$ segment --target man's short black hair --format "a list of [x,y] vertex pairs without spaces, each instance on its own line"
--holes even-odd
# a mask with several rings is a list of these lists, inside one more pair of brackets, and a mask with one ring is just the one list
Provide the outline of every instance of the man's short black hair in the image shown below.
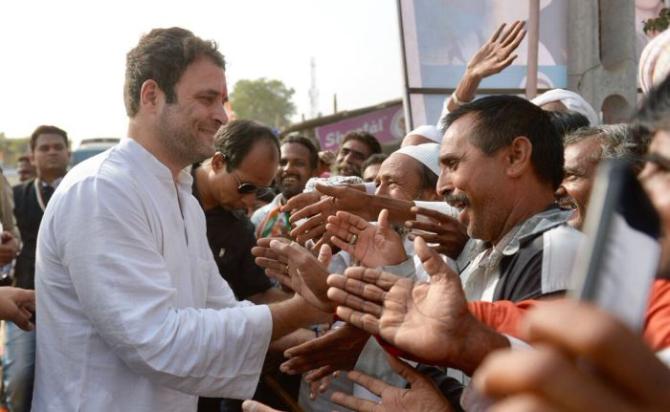
[[635,116],[635,120],[638,125],[643,127],[652,132],[660,130],[670,131],[670,75],[655,87],[651,89],[647,96],[643,100]]
[[69,148],[69,143],[67,133],[63,130],[55,126],[51,125],[42,125],[38,126],[32,134],[30,139],[30,143],[31,151],[34,151],[35,149],[38,137],[43,134],[54,134],[62,136],[66,148]]
[[342,147],[348,140],[357,140],[368,146],[370,150],[370,154],[382,153],[381,145],[375,136],[367,132],[361,131],[353,131],[346,134],[345,135],[342,140],[341,145]]
[[551,122],[558,131],[559,136],[563,137],[572,132],[585,127],[589,127],[590,123],[587,117],[580,113],[572,111],[563,112],[559,111],[547,111]]
[[383,163],[388,157],[388,155],[383,153],[378,153],[372,155],[367,159],[364,161],[361,167],[361,171],[363,171],[369,166]]
[[304,136],[300,135],[289,135],[282,140],[281,144],[293,143],[303,145],[309,152],[309,159],[310,169],[315,170],[318,166],[318,151],[314,142],[310,139]]
[[154,80],[165,94],[167,103],[172,103],[176,101],[174,87],[190,64],[200,57],[205,56],[218,66],[225,70],[225,63],[223,55],[218,51],[217,44],[213,41],[204,40],[196,36],[190,31],[177,27],[170,28],[157,28],[142,36],[137,46],[127,53],[124,92],[124,98],[127,115],[132,118],[138,113],[140,102],[140,93],[142,85],[145,81],[150,79]]
[[230,122],[218,130],[215,136],[215,149],[224,155],[226,162],[226,170],[230,172],[238,168],[241,163],[257,142],[263,141],[276,147],[279,154],[279,144],[278,139],[271,129],[257,122],[248,120],[236,120]]
[[489,156],[498,150],[511,144],[516,137],[523,136],[527,137],[532,144],[531,163],[540,179],[550,183],[554,189],[558,188],[563,178],[564,157],[562,140],[546,112],[532,103],[519,97],[507,95],[488,96],[463,105],[454,111],[448,114],[442,125],[443,133],[456,120],[472,112],[476,117],[476,122],[469,135],[470,142]]

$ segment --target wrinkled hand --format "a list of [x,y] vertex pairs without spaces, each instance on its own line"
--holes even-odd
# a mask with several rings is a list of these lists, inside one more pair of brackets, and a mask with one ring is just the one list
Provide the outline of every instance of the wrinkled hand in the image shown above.
[[594,307],[576,302],[564,300],[559,302],[545,303],[529,313],[520,332],[528,340],[537,344],[534,351],[499,351],[487,358],[473,378],[474,387],[485,395],[499,400],[495,407],[495,411],[540,410],[563,411],[670,411],[670,369],[659,361],[644,342],[611,316]]
[[278,281],[283,285],[290,288],[300,295],[310,304],[320,310],[330,313],[334,311],[335,305],[328,300],[326,280],[328,273],[328,267],[332,254],[329,245],[322,245],[318,258],[313,256],[310,251],[296,243],[283,238],[262,238],[257,240],[257,246],[253,248],[251,252],[256,257],[255,261],[260,267],[264,268],[268,276]]
[[328,297],[338,304],[336,313],[341,319],[373,334],[377,334],[396,347],[428,363],[453,367],[470,374],[491,350],[508,346],[507,339],[493,331],[475,319],[468,310],[459,277],[443,261],[438,254],[429,248],[418,236],[415,240],[415,249],[430,277],[430,283],[420,283],[388,273],[361,267],[348,268],[343,275],[332,274],[328,278]]
[[19,251],[19,243],[12,233],[4,230],[0,236],[0,265],[4,265],[10,263],[17,255]]
[[[418,207],[413,207],[412,212],[419,216],[424,216],[428,218],[428,221],[416,220],[406,221],[405,226],[412,230],[419,230],[423,232],[419,234],[426,242],[439,244],[433,247],[434,250],[451,258],[456,259],[469,239],[467,232],[467,228],[456,219],[434,210]],[[410,238],[413,239],[415,235],[410,234]]]
[[498,73],[508,66],[517,58],[517,54],[512,54],[517,48],[525,36],[526,32],[523,21],[517,21],[512,24],[508,30],[503,33],[506,24],[502,23],[491,37],[477,52],[468,63],[467,68],[467,73],[476,78],[482,79],[492,75]]
[[292,211],[290,222],[295,225],[300,219],[307,219],[289,233],[295,240],[302,244],[311,239],[319,239],[325,232],[325,228],[328,217],[333,215],[340,210],[348,211],[366,217],[369,213],[365,210],[366,200],[368,196],[364,191],[347,186],[331,186],[316,184],[317,192],[307,193],[295,196],[287,201],[281,210]]
[[338,370],[351,370],[354,366],[370,335],[366,332],[351,325],[346,324],[339,328],[331,330],[322,336],[287,350],[284,355],[289,359],[280,366],[281,371],[288,374],[297,374],[311,371],[304,377],[308,383],[322,378]]
[[0,319],[12,321],[22,329],[28,331],[33,330],[34,326],[30,320],[35,309],[35,294],[33,290],[24,289],[12,287],[0,287]]
[[[334,245],[347,252],[357,261],[367,267],[377,267],[402,263],[407,257],[401,238],[392,228],[388,222],[388,210],[382,210],[379,215],[377,225],[371,224],[364,219],[348,212],[339,212],[334,216],[329,217],[326,230],[334,236],[330,239]],[[350,243],[355,235],[356,237],[355,243]]]
[[362,386],[381,398],[381,402],[377,403],[340,392],[335,392],[331,397],[331,401],[356,411],[374,412],[381,411],[393,412],[410,411],[424,411],[447,412],[452,410],[448,401],[428,378],[415,370],[408,364],[396,358],[388,356],[388,361],[393,370],[403,377],[410,385],[409,389],[396,387],[357,371],[353,371],[348,374],[349,379]]

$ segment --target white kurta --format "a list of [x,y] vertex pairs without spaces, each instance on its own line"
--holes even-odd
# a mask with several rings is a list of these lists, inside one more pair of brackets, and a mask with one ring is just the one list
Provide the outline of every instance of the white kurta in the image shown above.
[[36,374],[33,411],[196,411],[197,395],[242,398],[253,396],[272,331],[271,315],[267,306],[253,306],[247,302],[237,302],[230,288],[220,275],[207,242],[204,213],[191,193],[191,176],[183,170],[176,186],[168,169],[133,139],[124,139],[118,146],[81,164],[67,175],[51,199],[40,227],[36,260],[37,334]]

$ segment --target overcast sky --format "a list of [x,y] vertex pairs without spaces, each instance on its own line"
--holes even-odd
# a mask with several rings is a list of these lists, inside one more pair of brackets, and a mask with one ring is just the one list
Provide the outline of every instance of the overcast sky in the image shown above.
[[353,109],[400,97],[402,90],[401,62],[396,0],[206,0],[40,1],[23,0],[0,3],[0,131],[11,137],[27,137],[38,124],[54,124],[66,129],[74,141],[90,137],[125,135],[127,123],[122,100],[122,88],[126,52],[136,44],[140,36],[155,27],[181,26],[204,38],[216,40],[227,59],[227,75],[230,91],[237,80],[263,77],[278,79],[295,89],[294,101],[300,114],[309,115],[310,57],[316,58],[320,111],[326,114],[332,113],[332,95],[337,92],[339,109]]

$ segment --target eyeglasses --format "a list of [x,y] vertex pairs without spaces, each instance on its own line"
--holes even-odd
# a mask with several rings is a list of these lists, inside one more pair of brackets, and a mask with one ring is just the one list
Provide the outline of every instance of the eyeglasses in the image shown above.
[[233,172],[231,173],[235,178],[238,185],[237,190],[239,194],[244,195],[254,193],[257,198],[265,195],[272,190],[270,187],[260,187],[252,183],[246,182],[242,182],[237,173]]

